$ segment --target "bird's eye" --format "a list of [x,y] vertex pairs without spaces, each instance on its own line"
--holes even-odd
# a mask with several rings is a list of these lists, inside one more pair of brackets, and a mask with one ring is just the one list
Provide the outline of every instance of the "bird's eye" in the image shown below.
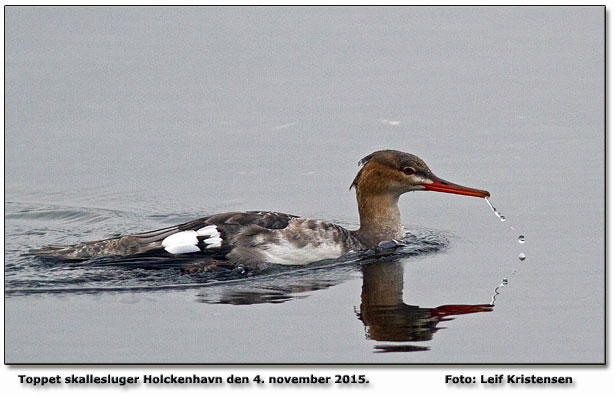
[[415,169],[414,169],[411,167],[405,167],[403,170],[404,174],[409,175],[411,175],[415,173]]

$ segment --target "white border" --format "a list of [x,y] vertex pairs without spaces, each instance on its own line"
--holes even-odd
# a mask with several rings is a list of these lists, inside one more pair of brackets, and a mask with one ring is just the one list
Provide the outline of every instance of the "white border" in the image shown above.
[[[308,394],[325,391],[340,390],[354,392],[374,391],[391,394],[432,393],[463,391],[484,391],[497,390],[500,394],[519,391],[549,393],[553,391],[580,392],[591,394],[611,393],[615,385],[615,370],[612,363],[608,367],[598,366],[569,367],[565,366],[544,367],[524,366],[475,366],[471,367],[455,366],[446,366],[322,367],[261,367],[257,366],[243,367],[236,366],[226,367],[119,367],[115,366],[77,367],[52,366],[46,367],[3,366],[0,373],[0,386],[6,394],[35,391],[40,389],[19,384],[17,374],[48,376],[59,374],[63,376],[72,374],[127,375],[160,374],[226,376],[230,374],[253,377],[258,374],[262,376],[285,375],[301,376],[305,375],[366,374],[371,383],[367,386],[281,386],[263,385],[234,386],[226,385],[212,388],[197,386],[139,386],[127,388],[131,394],[143,394],[147,392],[164,393],[181,390],[185,392],[217,394],[231,390],[238,391],[267,391]],[[470,386],[448,385],[443,382],[446,374],[475,376],[500,374],[553,375],[573,376],[575,384],[571,386],[543,386],[539,385],[501,386],[474,385]],[[216,4],[263,4],[274,5],[307,3],[288,1],[222,1],[210,2],[186,1],[132,1],[130,5],[173,4],[179,5]],[[477,1],[469,2],[433,1],[428,3],[396,2],[386,2],[395,5],[452,5],[537,5],[534,1]],[[607,4],[607,34],[615,0],[603,2],[539,1],[541,5],[594,5]],[[70,387],[63,386],[51,390],[55,394],[75,393],[82,390],[100,392],[118,391],[121,387],[107,386]],[[122,5],[128,2],[111,0],[102,2],[67,1],[62,4],[77,5]],[[3,1],[2,5],[34,5],[33,1]],[[374,4],[374,2],[336,1],[336,5]],[[37,1],[36,5],[56,5],[57,1]],[[610,33],[607,39],[609,54],[614,50]],[[329,1],[311,1],[310,5],[331,5]],[[607,358],[612,355],[609,338],[607,334]],[[610,187],[612,183],[612,159],[608,169]],[[610,213],[607,223],[611,223],[613,207],[609,198]],[[608,238],[609,246],[613,246],[614,238],[612,231]],[[613,137],[609,141],[608,151],[613,153]],[[612,98],[608,107],[608,114],[613,114]],[[607,302],[610,314],[613,310],[610,296]],[[0,40],[4,43],[4,30],[2,28]],[[612,76],[613,67],[609,66],[608,75]],[[4,174],[4,159],[0,165]],[[612,269],[607,271],[610,281]],[[4,152],[4,141],[2,141],[2,152]],[[4,304],[1,312],[4,316]]]

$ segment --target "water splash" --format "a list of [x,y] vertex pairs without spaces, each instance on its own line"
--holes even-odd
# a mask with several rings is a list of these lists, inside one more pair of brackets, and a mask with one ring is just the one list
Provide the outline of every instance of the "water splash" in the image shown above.
[[[499,290],[503,287],[508,285],[509,281],[507,278],[503,278],[500,284],[495,289],[492,298],[491,304],[494,305],[496,299],[499,294]],[[502,222],[506,221],[505,216],[500,213],[492,204],[488,197],[484,197],[487,203],[494,213]],[[518,234],[517,240],[519,244],[524,244],[526,240],[525,236],[522,234]],[[518,254],[518,258],[522,263],[526,258],[526,254],[522,252]],[[515,276],[517,272],[515,268],[510,275]],[[510,230],[515,231],[515,226],[509,225]]]

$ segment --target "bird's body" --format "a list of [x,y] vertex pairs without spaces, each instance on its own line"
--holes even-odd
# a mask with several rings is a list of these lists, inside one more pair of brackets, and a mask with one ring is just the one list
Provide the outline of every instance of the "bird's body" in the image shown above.
[[400,195],[406,192],[417,190],[430,190],[481,197],[489,197],[489,192],[459,186],[440,179],[433,175],[425,163],[416,156],[398,151],[385,150],[372,153],[359,162],[362,167],[351,185],[356,191],[361,227],[357,230],[348,230],[336,224],[271,211],[228,212],[205,217],[179,225],[148,232],[134,234],[103,240],[88,242],[72,246],[50,246],[34,251],[40,255],[62,259],[83,260],[108,256],[138,256],[142,254],[159,254],[171,257],[188,256],[213,265],[220,263],[249,266],[265,263],[288,265],[299,265],[321,260],[337,258],[349,252],[375,248],[381,242],[405,237],[397,202]]

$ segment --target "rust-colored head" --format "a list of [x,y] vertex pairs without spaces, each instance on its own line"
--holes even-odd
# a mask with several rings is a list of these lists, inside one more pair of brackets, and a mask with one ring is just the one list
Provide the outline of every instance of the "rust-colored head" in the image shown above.
[[355,178],[350,188],[354,187],[363,193],[374,194],[388,193],[400,195],[409,191],[422,190],[427,190],[479,197],[485,198],[491,196],[488,191],[470,188],[451,183],[434,175],[424,161],[412,154],[394,150],[381,150],[368,155],[358,163],[362,167]]

